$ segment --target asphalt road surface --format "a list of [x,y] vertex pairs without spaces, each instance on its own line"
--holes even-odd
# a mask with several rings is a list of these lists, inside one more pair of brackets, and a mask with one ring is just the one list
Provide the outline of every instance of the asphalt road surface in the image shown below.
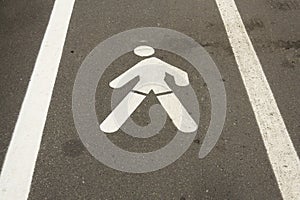
[[[51,199],[208,199],[300,199],[300,166],[299,162],[300,140],[300,8],[300,0],[235,0],[239,12],[230,12],[234,1],[217,0],[157,1],[151,0],[133,1],[103,0],[71,1],[73,0],[29,1],[0,1],[0,95],[0,161],[2,168],[0,180],[0,199]],[[192,38],[207,51],[219,70],[226,90],[227,106],[226,118],[222,133],[216,145],[205,158],[199,159],[198,154],[209,126],[212,105],[207,85],[191,64],[179,56],[163,50],[156,50],[155,56],[187,72],[199,103],[200,121],[196,136],[187,151],[178,160],[163,168],[149,173],[130,173],[117,170],[107,166],[92,156],[80,138],[75,126],[72,109],[72,94],[76,76],[85,58],[98,44],[118,33],[141,27],[159,27],[178,31]],[[142,59],[130,52],[116,59],[105,71],[98,84],[94,106],[100,124],[111,111],[111,99],[113,90],[108,83]],[[160,133],[150,138],[133,138],[121,130],[107,137],[116,145],[131,152],[149,152],[154,151],[168,144],[176,134],[177,130],[169,117]],[[147,98],[130,117],[141,127],[151,123],[148,113],[151,105],[159,103],[154,93],[150,93]],[[243,45],[245,33],[249,35],[250,41],[248,51]],[[246,31],[238,23],[236,13],[240,15]],[[260,76],[260,71],[254,71],[261,66],[265,75]],[[272,116],[265,117],[265,110],[270,111]],[[39,67],[43,70],[33,74],[34,69]],[[265,87],[256,83],[266,83],[271,87]],[[252,44],[255,50],[248,52]],[[42,92],[37,88],[46,88]],[[56,64],[58,68],[57,74],[55,68]]]

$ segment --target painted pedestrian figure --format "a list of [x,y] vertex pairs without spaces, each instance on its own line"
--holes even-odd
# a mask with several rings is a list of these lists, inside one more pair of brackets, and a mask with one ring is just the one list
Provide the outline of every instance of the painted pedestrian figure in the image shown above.
[[[117,131],[137,108],[151,91],[153,91],[160,103],[167,113],[176,127],[183,132],[193,132],[197,130],[198,126],[177,97],[169,87],[165,81],[166,73],[174,77],[175,83],[179,86],[185,86],[189,85],[188,74],[184,71],[165,62],[155,57],[150,57],[141,61],[115,79],[108,84],[113,88],[120,88],[136,77],[139,77],[139,81],[128,94],[100,125],[101,130],[107,133],[111,133]],[[144,57],[152,56],[156,50],[149,46],[139,46],[134,49],[134,53],[139,56]]]

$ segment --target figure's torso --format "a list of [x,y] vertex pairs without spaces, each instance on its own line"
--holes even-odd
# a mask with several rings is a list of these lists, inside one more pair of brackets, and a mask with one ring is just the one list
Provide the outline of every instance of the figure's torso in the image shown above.
[[143,60],[136,64],[136,70],[138,71],[139,77],[140,79],[138,83],[134,88],[134,90],[139,91],[144,93],[148,93],[152,90],[153,90],[155,94],[172,91],[164,80],[166,75],[166,63],[157,58],[153,57]]

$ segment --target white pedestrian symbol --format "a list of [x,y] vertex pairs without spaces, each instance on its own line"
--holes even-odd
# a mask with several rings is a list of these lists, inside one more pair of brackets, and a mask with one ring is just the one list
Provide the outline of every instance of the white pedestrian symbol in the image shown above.
[[[179,86],[185,86],[189,85],[188,74],[184,71],[165,62],[155,57],[151,57],[141,61],[108,84],[113,88],[120,88],[136,77],[139,77],[139,82],[134,87],[101,124],[100,129],[107,133],[111,133],[117,131],[137,108],[151,91],[153,91],[160,103],[167,113],[176,127],[183,132],[193,132],[197,130],[198,126],[177,97],[164,80],[166,75],[166,73],[174,77],[175,83]],[[142,57],[147,57],[153,55],[155,51],[151,46],[140,46],[134,49],[135,54]]]

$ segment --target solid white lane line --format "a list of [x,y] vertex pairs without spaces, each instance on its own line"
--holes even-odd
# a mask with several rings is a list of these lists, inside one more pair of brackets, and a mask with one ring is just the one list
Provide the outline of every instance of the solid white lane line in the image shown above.
[[266,78],[259,60],[253,47],[235,3],[234,0],[216,0],[229,40],[245,86],[260,130],[266,150],[281,192],[283,198],[289,200],[291,199],[300,200],[300,162],[282,117],[279,110],[272,92]]
[[56,0],[52,12],[39,52],[23,103],[19,115],[13,134],[6,156],[3,166],[0,178],[0,199],[7,200],[18,200],[27,199],[29,192],[36,161],[41,141],[48,110],[57,73],[62,53],[67,31],[75,0]]

